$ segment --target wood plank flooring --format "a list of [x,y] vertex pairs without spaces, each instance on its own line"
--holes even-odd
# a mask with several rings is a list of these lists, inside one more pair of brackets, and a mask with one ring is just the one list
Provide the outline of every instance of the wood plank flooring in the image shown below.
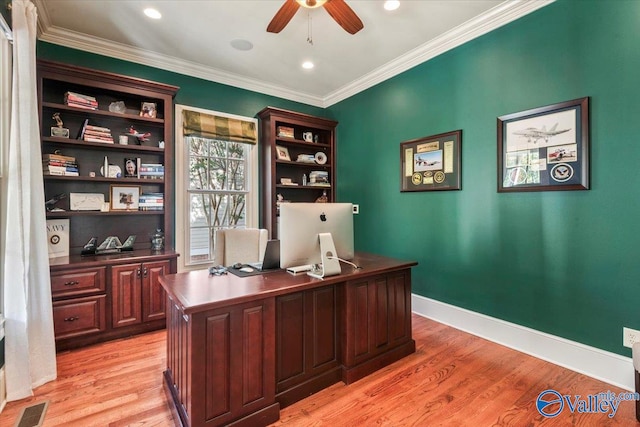
[[[597,413],[572,413],[566,408],[556,418],[544,418],[537,411],[535,401],[540,392],[550,388],[564,394],[585,396],[609,391],[619,393],[621,389],[418,316],[413,315],[413,332],[417,345],[416,353],[349,386],[339,383],[282,410],[280,420],[274,426],[565,426],[640,426],[635,417],[635,401],[622,402],[613,418]],[[0,426],[13,426],[22,408],[45,399],[50,399],[44,426],[110,426],[174,426],[172,415],[163,387],[162,374],[165,367],[165,330],[125,339],[58,354],[58,379],[37,389],[34,397],[7,404],[0,416]]]

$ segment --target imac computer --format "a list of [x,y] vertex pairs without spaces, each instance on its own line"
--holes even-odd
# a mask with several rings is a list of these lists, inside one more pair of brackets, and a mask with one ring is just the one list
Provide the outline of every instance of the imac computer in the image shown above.
[[341,273],[340,260],[344,261],[354,259],[353,205],[349,203],[282,203],[280,207],[279,227],[280,251],[280,266],[291,272],[311,270],[313,266],[319,266],[306,274],[320,278]]

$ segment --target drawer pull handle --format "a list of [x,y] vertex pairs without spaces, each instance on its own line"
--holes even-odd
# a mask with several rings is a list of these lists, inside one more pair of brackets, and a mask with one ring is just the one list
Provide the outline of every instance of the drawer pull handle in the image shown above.
[[64,286],[74,286],[79,284],[79,281],[71,281],[64,283]]
[[67,322],[72,322],[80,319],[78,318],[80,317],[74,316],[70,317],[68,317],[63,320]]

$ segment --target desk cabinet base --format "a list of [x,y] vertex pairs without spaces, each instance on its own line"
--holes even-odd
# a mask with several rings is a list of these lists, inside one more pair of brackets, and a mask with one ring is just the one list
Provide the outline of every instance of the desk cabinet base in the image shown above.
[[[167,369],[164,374],[165,382],[181,425],[190,427],[235,426],[264,426],[278,421],[280,408],[289,405],[340,381],[349,384],[414,352],[416,344],[411,335],[411,264],[377,256],[369,256],[364,263],[364,273],[347,274],[324,281],[317,281],[287,274],[271,273],[268,283],[260,278],[245,278],[247,287],[264,289],[272,285],[270,293],[251,293],[244,299],[226,297],[227,287],[240,295],[237,278],[212,278],[196,272],[165,276],[159,280],[167,292]],[[207,302],[215,285],[223,295],[218,305]],[[203,281],[209,286],[202,289]]]

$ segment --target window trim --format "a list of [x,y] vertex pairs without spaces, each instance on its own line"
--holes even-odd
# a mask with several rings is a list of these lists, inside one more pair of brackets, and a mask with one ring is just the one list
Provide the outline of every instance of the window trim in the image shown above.
[[[175,111],[175,190],[175,238],[176,250],[182,255],[178,257],[178,272],[202,269],[212,265],[212,263],[190,263],[187,254],[190,226],[188,213],[189,194],[187,190],[188,178],[188,146],[184,143],[182,110],[188,110],[213,115],[254,122],[257,129],[258,123],[257,118],[248,117],[179,104],[175,104]],[[247,227],[258,227],[259,221],[259,169],[258,144],[247,144],[249,148],[249,155],[247,161],[247,195],[246,218],[245,222]]]

